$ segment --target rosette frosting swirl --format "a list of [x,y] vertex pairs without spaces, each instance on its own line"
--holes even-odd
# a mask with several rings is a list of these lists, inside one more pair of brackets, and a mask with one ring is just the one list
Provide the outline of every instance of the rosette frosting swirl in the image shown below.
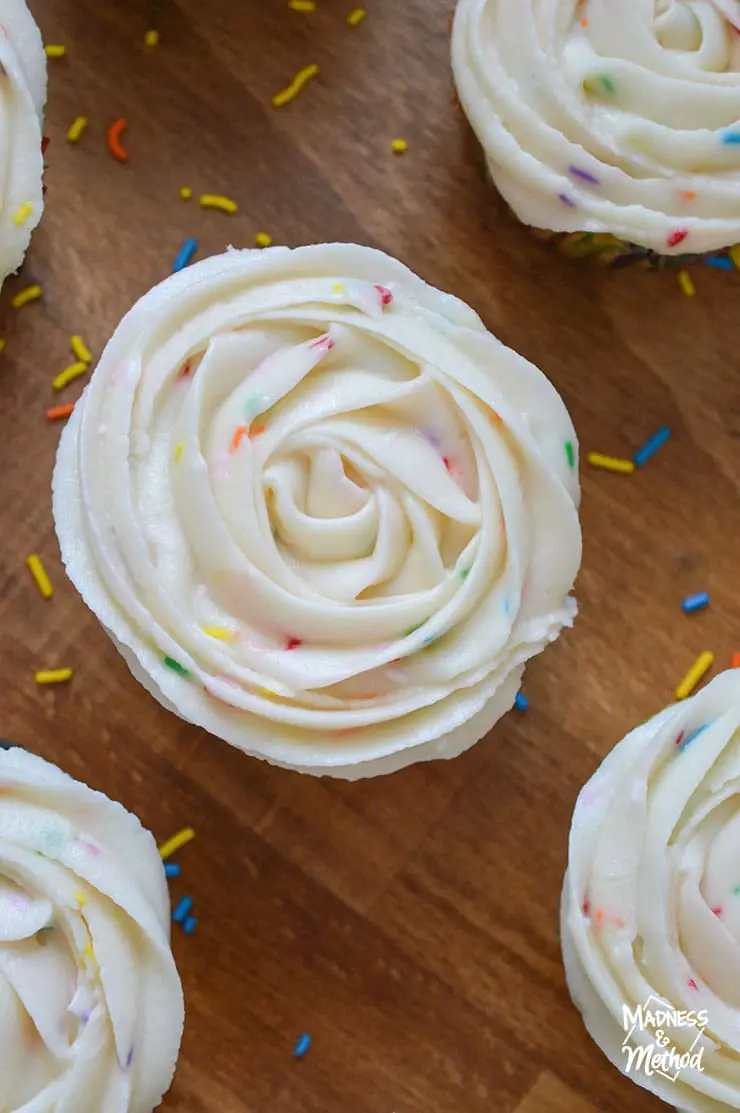
[[526,224],[554,231],[607,233],[664,254],[702,253],[740,243],[740,2],[730,0],[459,0],[453,28],[452,55],[454,75],[461,103],[483,147],[494,183],[517,216]]
[[57,767],[19,749],[1,750],[0,759],[0,1109],[16,1113],[151,1113],[171,1082],[183,1027],[182,991],[169,944],[169,900],[161,861],[152,836],[120,805],[65,775]]
[[0,0],[0,165],[3,169],[0,187],[0,281],[19,267],[23,260],[33,230],[41,218],[43,203],[42,113],[46,97],[46,57],[39,30],[23,0]]
[[[677,1055],[702,1051],[701,1062],[681,1067],[675,1080],[644,1068],[630,1070],[629,1077],[673,1105],[697,1113],[711,1113],[740,1108],[740,674],[735,670],[722,674],[696,696],[671,707],[635,730],[617,745],[579,795],[571,828],[569,864],[564,890],[562,929],[564,959],[569,989],[591,1035],[614,1064],[624,1072],[629,1059],[622,1047],[627,1034],[624,1007],[634,1016],[638,1006],[657,1012],[666,1007],[707,1021],[702,1035],[692,1023],[662,1029]],[[637,1027],[628,1040],[633,1048],[656,1046],[656,1029]]]
[[54,510],[62,552],[70,578],[120,646],[135,674],[166,706],[246,751],[293,768],[353,777],[383,772],[419,759],[457,754],[480,737],[513,702],[524,663],[572,619],[574,604],[568,595],[581,560],[575,434],[562,402],[542,373],[494,339],[467,305],[432,288],[395,260],[369,248],[337,244],[225,253],[176,274],[145,296],[121,322],[62,438],[54,479]]

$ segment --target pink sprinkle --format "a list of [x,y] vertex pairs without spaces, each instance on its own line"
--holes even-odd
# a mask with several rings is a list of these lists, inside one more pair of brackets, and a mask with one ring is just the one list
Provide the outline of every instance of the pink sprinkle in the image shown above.
[[716,906],[712,908],[712,912],[715,916],[719,917],[723,914],[723,910],[721,906]]
[[180,371],[178,377],[179,380],[185,379],[190,375],[192,367],[192,363],[189,359],[183,366]]
[[297,648],[303,644],[301,640],[295,637],[290,637],[287,641],[285,648],[287,650],[293,650]]
[[17,898],[12,902],[15,909],[22,913],[27,911],[30,903],[28,899],[21,897],[22,898]]
[[85,850],[89,854],[96,857],[100,855],[100,849],[96,846],[89,842],[84,840],[80,840],[80,844]]
[[381,303],[384,306],[390,305],[393,300],[393,294],[388,288],[379,285],[375,285],[375,289],[378,293],[380,297]]
[[679,735],[676,739],[675,742],[675,746],[678,747],[680,746],[684,738],[685,732],[682,730]]
[[582,912],[585,918],[590,916],[591,907],[590,900],[584,899],[582,906]]
[[327,334],[324,334],[309,345],[310,350],[321,346],[325,346],[327,351],[331,351],[335,345],[335,341]]
[[449,458],[446,456],[442,456],[442,460],[445,466],[448,471],[451,471],[451,466]]
[[675,247],[684,241],[689,234],[687,229],[677,229],[669,234],[666,241],[669,247]]
[[698,986],[694,979],[690,978],[687,982],[688,987],[693,990],[698,991]]

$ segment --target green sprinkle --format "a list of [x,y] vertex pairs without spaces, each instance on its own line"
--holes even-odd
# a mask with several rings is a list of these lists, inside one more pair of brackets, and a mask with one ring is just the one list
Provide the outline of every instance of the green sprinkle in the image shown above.
[[461,570],[459,574],[461,579],[466,579],[469,575],[471,571],[470,566],[468,568]]
[[611,79],[605,76],[601,76],[598,80],[599,83],[605,91],[612,95],[615,91],[615,87]]
[[740,894],[740,885],[733,887],[733,893],[736,895]]
[[613,96],[617,90],[612,80],[608,76],[602,75],[592,79],[588,78],[583,81],[583,88],[588,93],[595,93],[601,91]]
[[569,466],[572,470],[575,466],[575,454],[573,445],[571,441],[565,441],[565,450]]
[[190,676],[190,672],[178,662],[168,656],[165,656],[164,661],[165,665],[177,673],[186,677]]

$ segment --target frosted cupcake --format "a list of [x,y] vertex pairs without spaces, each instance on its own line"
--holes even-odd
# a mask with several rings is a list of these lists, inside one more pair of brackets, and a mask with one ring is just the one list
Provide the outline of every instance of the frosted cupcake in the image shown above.
[[516,216],[528,226],[554,234],[561,249],[575,255],[598,255],[606,262],[655,264],[707,253],[725,253],[740,241],[740,11],[737,0],[645,0],[590,0],[580,3],[569,0],[459,0],[453,25],[452,64],[460,101],[483,147],[492,179]]
[[[569,864],[563,895],[562,940],[568,986],[590,1034],[615,1066],[668,1103],[693,1113],[717,1113],[740,1108],[740,674],[735,670],[720,675],[699,694],[664,711],[631,733],[613,750],[579,796],[571,830]],[[655,1019],[661,1010],[669,1019]]]
[[120,648],[135,675],[166,707],[249,753],[298,770],[353,778],[390,771],[415,761],[456,755],[479,739],[513,704],[526,660],[541,650],[575,616],[570,591],[580,563],[576,437],[562,401],[540,371],[494,339],[469,307],[431,287],[389,256],[365,247],[336,244],[262,251],[231,251],[177,273],[145,296],[121,323],[62,437],[54,478],[54,514],[67,573]]
[[0,742],[0,1107],[4,1110],[72,1110],[76,1113],[151,1113],[171,1083],[183,1027],[183,995],[169,944],[169,900],[161,861],[153,838],[127,810],[33,755]]
[[19,268],[29,245],[31,234],[41,218],[43,203],[42,113],[46,97],[46,57],[39,30],[23,0],[0,0],[0,73],[3,77],[0,87],[0,111],[2,118],[0,157],[2,172],[0,191],[0,281]]

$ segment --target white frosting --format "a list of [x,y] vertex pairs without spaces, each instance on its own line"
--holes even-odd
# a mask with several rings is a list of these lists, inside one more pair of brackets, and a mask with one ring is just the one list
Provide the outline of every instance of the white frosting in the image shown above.
[[[569,866],[564,889],[562,935],[568,987],[592,1037],[615,1065],[625,1072],[623,1007],[645,1006],[652,994],[677,1010],[707,1011],[708,1024],[695,1050],[704,1047],[702,1067],[682,1069],[676,1081],[632,1070],[628,1076],[670,1103],[693,1113],[715,1113],[740,1108],[740,672],[733,670],[719,676],[697,695],[668,709],[632,732],[613,750],[579,796],[571,830]],[[681,1052],[693,1044],[697,1029],[671,1027],[664,1032]],[[652,1044],[654,1037],[649,1030],[633,1036],[633,1043]]]
[[161,860],[152,836],[122,806],[62,773],[58,768],[20,749],[0,751],[0,1110],[15,1113],[152,1113],[171,1082],[183,1027],[183,995],[169,944],[169,901]]
[[368,248],[340,244],[232,252],[196,264],[153,289],[124,317],[62,437],[54,478],[54,513],[64,561],[71,579],[119,645],[136,676],[162,703],[245,751],[292,768],[349,777],[385,772],[417,760],[457,754],[486,732],[513,703],[525,662],[571,621],[576,607],[568,596],[580,562],[577,468],[568,466],[567,441],[577,462],[576,436],[560,398],[541,372],[494,339],[469,307],[429,286],[392,258]]
[[33,230],[40,220],[43,208],[42,179],[43,174],[42,137],[42,115],[46,94],[46,58],[39,30],[23,0],[0,0],[0,168],[0,282],[21,265]]
[[459,0],[452,35],[452,63],[460,101],[485,151],[493,181],[516,215],[525,223],[549,230],[606,233],[664,254],[702,253],[740,243],[740,33],[739,0],[587,0]]

